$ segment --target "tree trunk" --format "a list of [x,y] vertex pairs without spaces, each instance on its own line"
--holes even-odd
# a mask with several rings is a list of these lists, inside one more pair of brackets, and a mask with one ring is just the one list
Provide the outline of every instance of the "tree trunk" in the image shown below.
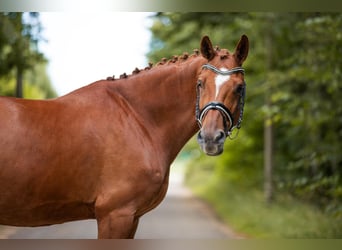
[[273,127],[272,122],[270,117],[266,118],[266,119],[264,123],[264,193],[265,201],[270,204],[273,198]]
[[[265,200],[268,204],[272,202],[274,194],[273,187],[273,149],[274,143],[273,130],[273,126],[271,110],[271,96],[272,90],[271,88],[272,84],[268,82],[268,86],[269,86],[265,92],[265,104],[267,112],[268,112],[265,118],[264,125],[264,194]],[[273,62],[273,52],[272,54],[273,46],[273,35],[272,28],[268,25],[266,29],[265,40],[265,45],[268,49],[267,48],[266,62],[266,66],[267,72],[271,72],[273,65],[272,60]],[[272,13],[268,17],[271,24],[274,20]],[[270,77],[268,77],[267,81],[270,81]]]
[[16,87],[16,97],[21,98],[23,98],[23,72],[22,70],[17,68],[17,72]]

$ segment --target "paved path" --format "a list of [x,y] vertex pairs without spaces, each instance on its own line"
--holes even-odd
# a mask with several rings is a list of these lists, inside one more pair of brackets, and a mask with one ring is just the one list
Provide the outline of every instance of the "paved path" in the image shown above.
[[[182,185],[182,173],[171,173],[170,186],[166,197],[163,201],[157,208],[146,214],[141,218],[135,238],[140,239],[200,239],[239,238],[231,230],[221,223],[209,207],[203,202],[194,197],[191,192]],[[44,227],[32,228],[6,227],[0,225],[0,238],[5,239],[40,239],[44,238],[51,239],[84,239],[97,237],[97,226],[95,220],[85,220]]]

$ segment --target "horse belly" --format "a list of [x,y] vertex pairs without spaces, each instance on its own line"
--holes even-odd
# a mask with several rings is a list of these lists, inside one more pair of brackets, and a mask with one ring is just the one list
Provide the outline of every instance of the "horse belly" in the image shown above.
[[42,165],[22,162],[20,166],[6,165],[2,165],[0,171],[0,224],[19,226],[38,226],[62,223],[68,221],[87,219],[94,218],[94,202],[96,198],[96,184],[97,176],[96,172],[90,171],[92,164],[88,165],[82,162],[76,165],[80,167],[69,165],[54,165],[52,161]]
[[[35,154],[30,151],[26,151],[27,147],[32,149],[32,146],[22,146],[8,148],[12,152],[10,153],[5,149],[0,157],[0,224],[19,226],[38,226],[62,223],[64,222],[78,220],[94,218],[94,206],[97,177],[97,166],[89,156],[77,156],[70,152],[56,151],[55,155],[65,155],[60,159],[46,152],[42,152],[43,148],[39,149],[39,153]],[[18,152],[16,157],[14,157],[14,152]],[[12,158],[9,154],[13,154]]]
[[10,210],[4,211],[0,211],[0,224],[4,225],[17,226],[27,226],[31,227],[58,224],[71,221],[96,218],[94,216],[94,203],[86,203],[74,201],[75,202],[69,201],[71,202],[56,202],[44,203],[31,207],[13,208]]

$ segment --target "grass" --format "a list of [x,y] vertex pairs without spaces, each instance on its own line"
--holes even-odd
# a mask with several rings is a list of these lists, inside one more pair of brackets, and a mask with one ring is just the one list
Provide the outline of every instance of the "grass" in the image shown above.
[[253,188],[244,188],[237,183],[223,183],[217,180],[217,177],[208,175],[208,173],[197,174],[197,178],[193,175],[187,182],[194,193],[208,202],[213,206],[219,216],[231,227],[237,232],[245,235],[249,238],[264,238],[268,239],[291,238],[303,238],[307,239],[320,238],[342,238],[342,218],[337,218],[322,212],[320,210],[284,194],[276,194],[276,198],[272,204],[268,205],[264,202],[263,194],[261,189]]

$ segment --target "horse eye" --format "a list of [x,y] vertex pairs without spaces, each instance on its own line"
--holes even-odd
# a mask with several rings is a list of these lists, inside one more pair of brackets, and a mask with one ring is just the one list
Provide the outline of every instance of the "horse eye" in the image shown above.
[[198,87],[203,88],[204,86],[204,82],[203,84],[202,80],[198,80],[197,85]]

